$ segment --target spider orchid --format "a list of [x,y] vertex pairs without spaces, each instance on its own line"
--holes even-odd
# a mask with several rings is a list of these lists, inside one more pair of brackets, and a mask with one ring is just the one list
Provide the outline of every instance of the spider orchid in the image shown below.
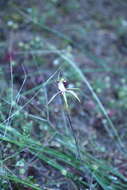
[[68,108],[67,94],[70,94],[76,99],[80,102],[80,100],[77,95],[74,91],[75,90],[79,89],[77,88],[66,88],[67,84],[65,79],[63,78],[61,78],[58,82],[58,88],[59,90],[56,94],[55,93],[49,101],[48,104],[50,104],[54,99],[57,95],[61,94],[63,97],[65,105],[65,108],[68,109]]

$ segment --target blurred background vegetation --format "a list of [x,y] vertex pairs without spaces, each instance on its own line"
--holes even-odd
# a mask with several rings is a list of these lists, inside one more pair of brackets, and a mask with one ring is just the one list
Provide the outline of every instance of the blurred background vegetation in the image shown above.
[[[27,1],[7,0],[0,0],[0,110],[0,190],[35,190],[85,190],[123,190],[127,189],[127,153],[126,149],[127,141],[127,121],[126,117],[127,111],[127,2],[124,0],[117,0],[113,1],[107,0],[31,0]],[[68,120],[67,114],[60,95],[59,95],[48,105],[48,101],[58,92],[57,81],[60,75],[66,79],[68,88],[79,88],[76,93],[80,99],[81,104],[70,96],[67,97],[69,106],[69,116],[71,120],[71,126]],[[77,140],[77,146],[75,142],[75,136]]]

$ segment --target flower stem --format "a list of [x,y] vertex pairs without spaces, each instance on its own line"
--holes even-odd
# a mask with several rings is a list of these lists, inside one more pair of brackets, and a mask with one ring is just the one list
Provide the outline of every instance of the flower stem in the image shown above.
[[69,126],[71,130],[71,132],[73,136],[75,143],[77,151],[77,158],[81,160],[82,160],[81,157],[80,149],[79,146],[76,134],[75,134],[74,130],[71,119],[70,115],[68,110],[66,110],[66,115],[69,125]]

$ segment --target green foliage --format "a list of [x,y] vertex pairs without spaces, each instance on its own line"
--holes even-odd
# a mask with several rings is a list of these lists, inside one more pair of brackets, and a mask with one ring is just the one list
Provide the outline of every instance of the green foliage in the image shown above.
[[[3,20],[6,33],[11,31],[7,37],[8,41],[4,41],[0,42],[0,56],[5,58],[1,59],[0,80],[1,91],[0,96],[1,100],[0,105],[0,141],[1,145],[0,164],[0,189],[4,190],[13,189],[13,186],[16,190],[27,188],[38,190],[49,189],[56,187],[59,188],[66,183],[71,186],[71,189],[85,189],[120,190],[127,189],[127,182],[125,169],[120,168],[121,154],[123,158],[122,163],[126,162],[126,147],[125,126],[120,130],[120,126],[126,123],[124,116],[127,106],[126,65],[118,64],[117,59],[126,61],[126,58],[117,57],[117,52],[106,57],[104,53],[100,55],[95,55],[101,50],[95,51],[98,43],[93,35],[104,35],[103,39],[105,43],[105,35],[112,35],[114,39],[118,34],[118,38],[125,33],[126,23],[124,17],[115,18],[107,21],[107,18],[99,12],[93,12],[91,22],[84,20],[85,16],[80,13],[82,9],[80,2],[76,0],[63,1],[53,0],[43,0],[38,6],[36,2],[26,2],[19,4],[11,2],[8,14],[3,13]],[[109,26],[112,25],[116,30],[114,38]],[[70,85],[64,86],[64,77]],[[63,76],[57,81],[60,72]],[[117,113],[123,116],[119,120]],[[102,45],[103,50],[103,43],[99,41],[99,47]],[[76,91],[74,87],[78,87],[80,91]],[[113,123],[112,118],[115,118],[115,124]],[[97,32],[94,32],[93,26]],[[124,45],[126,50],[126,42]],[[61,102],[60,96],[63,98]]]

